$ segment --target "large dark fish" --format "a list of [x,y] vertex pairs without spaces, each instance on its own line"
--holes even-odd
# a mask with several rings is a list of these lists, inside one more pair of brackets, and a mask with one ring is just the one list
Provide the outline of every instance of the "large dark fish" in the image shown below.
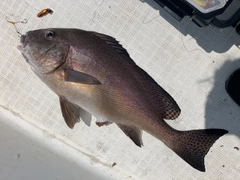
[[74,127],[75,123],[79,122],[80,110],[86,110],[98,119],[97,124],[100,126],[109,122],[115,122],[122,130],[136,145],[141,147],[142,143],[142,130],[146,131],[163,142],[184,160],[192,166],[200,171],[205,171],[204,158],[210,148],[216,140],[229,131],[221,129],[193,130],[189,131],[179,131],[170,127],[163,119],[174,119],[178,117],[180,113],[180,109],[172,97],[151,78],[146,72],[136,65],[127,52],[114,38],[103,34],[75,29],[39,29],[41,30],[30,31],[20,37],[22,45],[18,47],[26,60],[31,66],[36,75],[54,91],[59,96],[62,113],[66,123],[70,128]]

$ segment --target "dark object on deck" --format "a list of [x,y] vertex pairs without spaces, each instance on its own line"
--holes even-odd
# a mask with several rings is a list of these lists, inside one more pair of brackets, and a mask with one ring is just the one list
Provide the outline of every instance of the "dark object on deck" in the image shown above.
[[233,72],[233,73],[226,82],[225,87],[227,92],[234,101],[240,106],[240,69],[237,70]]
[[195,23],[200,27],[204,27],[209,25],[210,24],[214,26],[219,28],[223,28],[231,26],[235,28],[236,32],[240,35],[240,1],[238,0],[153,0],[156,2],[162,7],[170,14],[176,19],[179,21],[185,16],[189,16],[191,20]]

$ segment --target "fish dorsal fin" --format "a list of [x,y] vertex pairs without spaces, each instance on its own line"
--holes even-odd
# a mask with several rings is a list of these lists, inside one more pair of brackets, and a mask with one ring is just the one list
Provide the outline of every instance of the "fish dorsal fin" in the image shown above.
[[80,121],[79,116],[80,118],[80,107],[79,107],[76,105],[68,101],[65,97],[61,96],[58,98],[60,99],[60,103],[62,114],[66,123],[68,126],[68,127],[72,129],[74,126],[74,125]]
[[65,69],[64,72],[65,72],[64,77],[65,81],[69,82],[73,82],[77,83],[93,85],[100,85],[101,83],[98,79],[92,76],[82,72],[77,71],[70,69]]
[[94,34],[95,35],[99,37],[103,40],[108,44],[112,46],[113,48],[127,59],[130,59],[131,60],[130,56],[125,48],[124,49],[120,43],[119,45],[119,41],[118,41],[114,38],[110,36],[103,34],[95,32],[93,32]]
[[143,145],[142,142],[142,131],[139,129],[135,127],[131,126],[122,125],[118,124],[118,127],[133,141],[137,146],[141,147]]

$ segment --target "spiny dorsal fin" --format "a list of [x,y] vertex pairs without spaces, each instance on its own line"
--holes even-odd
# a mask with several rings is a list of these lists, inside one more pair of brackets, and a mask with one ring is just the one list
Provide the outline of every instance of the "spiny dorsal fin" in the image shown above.
[[93,85],[100,85],[101,83],[98,79],[92,76],[85,73],[84,73],[70,69],[64,69],[64,73],[65,71],[64,77],[65,81],[69,82],[73,82],[77,83]]
[[126,58],[129,59],[131,59],[126,49],[121,46],[123,45],[119,44],[119,41],[118,41],[114,38],[110,36],[95,32],[93,32],[94,34],[95,35],[99,37],[103,40],[108,44],[112,46],[112,47],[116,49],[117,53],[118,52]]

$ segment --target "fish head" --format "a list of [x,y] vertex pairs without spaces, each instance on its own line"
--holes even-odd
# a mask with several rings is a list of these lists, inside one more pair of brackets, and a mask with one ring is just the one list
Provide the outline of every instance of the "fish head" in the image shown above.
[[21,45],[17,47],[21,52],[26,61],[30,64],[33,71],[38,74],[45,74],[53,72],[61,66],[66,60],[69,49],[69,45],[67,39],[61,31],[58,31],[54,29],[38,29],[40,30],[29,31],[24,35],[22,35],[20,39]]

